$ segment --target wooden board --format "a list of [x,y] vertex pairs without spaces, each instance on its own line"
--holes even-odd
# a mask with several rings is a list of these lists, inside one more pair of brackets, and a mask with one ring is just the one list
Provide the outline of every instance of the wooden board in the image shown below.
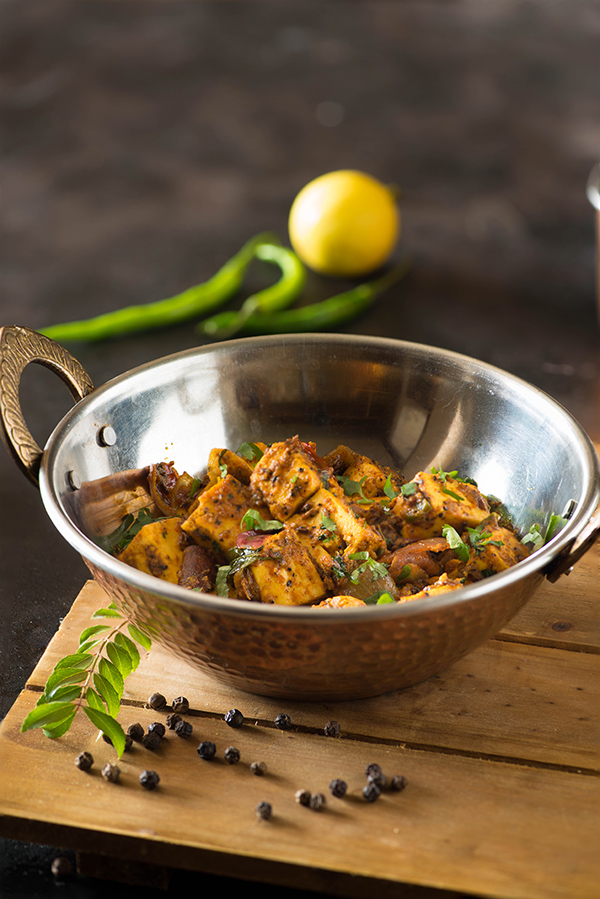
[[[145,709],[147,696],[158,690],[170,700],[183,693],[191,702],[192,737],[186,741],[169,733],[156,754],[137,745],[120,760],[122,775],[119,785],[106,783],[98,772],[115,754],[82,717],[65,737],[52,742],[38,732],[20,733],[20,723],[34,703],[56,661],[74,648],[93,611],[107,600],[93,581],[85,586],[0,729],[0,832],[4,835],[76,849],[87,859],[111,858],[241,877],[351,897],[398,895],[399,883],[487,896],[525,899],[595,897],[600,874],[598,675],[600,666],[598,620],[599,547],[595,547],[569,577],[553,585],[545,584],[523,612],[499,635],[443,674],[413,688],[376,699],[338,703],[287,703],[236,691],[205,676],[155,646],[127,682],[120,723],[164,721],[164,714]],[[388,774],[403,773],[409,782],[403,793],[386,792],[372,805],[362,799],[365,765],[376,760]],[[299,806],[293,798],[298,787],[327,794],[327,806],[319,813]],[[150,767],[160,772],[161,784],[153,794],[142,790],[137,781],[141,769]],[[88,775],[77,770],[72,762],[82,748],[91,751],[97,763]],[[232,706],[242,709],[247,722],[239,731],[227,727],[222,716]],[[200,760],[195,749],[203,738],[215,742],[218,756],[210,763]],[[335,800],[327,787],[335,776],[348,781],[347,797]],[[259,822],[253,809],[263,799],[273,803],[272,820]],[[292,716],[292,731],[277,730],[272,721],[281,710]],[[242,752],[239,766],[226,765],[222,752],[230,744]],[[342,725],[340,738],[325,737],[322,726],[333,717]],[[266,761],[268,773],[258,778],[248,769],[251,761]]]

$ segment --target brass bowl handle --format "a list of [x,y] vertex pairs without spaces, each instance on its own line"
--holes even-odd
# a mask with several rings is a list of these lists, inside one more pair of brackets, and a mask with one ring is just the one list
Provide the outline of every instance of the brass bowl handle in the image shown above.
[[81,400],[95,389],[89,376],[81,364],[58,343],[29,328],[17,326],[0,327],[0,414],[2,438],[7,448],[19,467],[34,484],[38,484],[40,463],[43,453],[28,429],[20,406],[19,387],[23,371],[29,363],[38,363],[52,370],[67,386],[74,399]]

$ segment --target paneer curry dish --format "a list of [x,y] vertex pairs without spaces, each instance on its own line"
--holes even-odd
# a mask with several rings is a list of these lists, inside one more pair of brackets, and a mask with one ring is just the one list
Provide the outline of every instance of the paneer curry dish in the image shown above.
[[411,480],[344,445],[320,457],[314,444],[295,436],[273,444],[245,443],[235,451],[216,447],[210,453],[205,475],[200,478],[177,472],[172,463],[160,462],[146,469],[151,507],[126,518],[110,540],[109,550],[124,563],[185,588],[253,602],[335,609],[375,604],[408,602],[461,588],[513,566],[530,554],[527,540],[521,540],[499,499],[483,495],[472,478],[434,468],[417,473]]

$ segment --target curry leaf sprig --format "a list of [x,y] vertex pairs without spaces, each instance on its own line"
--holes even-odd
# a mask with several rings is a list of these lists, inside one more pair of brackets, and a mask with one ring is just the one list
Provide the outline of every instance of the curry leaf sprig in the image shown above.
[[57,662],[34,709],[26,716],[21,727],[22,732],[40,727],[47,737],[54,739],[67,733],[78,711],[82,710],[95,727],[108,737],[120,758],[124,750],[126,741],[125,733],[116,719],[123,695],[125,678],[137,668],[141,660],[139,647],[147,651],[151,648],[151,639],[132,623],[124,619],[114,603],[97,610],[91,618],[114,622],[90,625],[81,633],[77,650]]

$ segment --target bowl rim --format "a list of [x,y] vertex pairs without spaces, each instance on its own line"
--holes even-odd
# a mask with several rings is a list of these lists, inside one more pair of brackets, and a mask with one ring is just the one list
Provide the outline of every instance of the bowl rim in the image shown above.
[[[410,341],[366,335],[332,333],[305,333],[238,338],[179,351],[135,367],[107,381],[73,406],[54,428],[45,445],[41,462],[39,482],[41,498],[47,513],[58,531],[85,560],[130,587],[196,610],[241,617],[256,616],[281,620],[300,619],[312,624],[316,621],[346,621],[413,617],[433,607],[437,609],[473,602],[535,574],[542,575],[545,568],[572,544],[600,502],[600,475],[597,456],[590,438],[572,414],[540,388],[494,365],[455,351]],[[581,498],[573,515],[562,530],[545,545],[515,566],[488,579],[431,597],[404,602],[340,609],[264,604],[192,591],[133,568],[103,550],[77,527],[63,509],[53,485],[53,462],[71,422],[83,409],[126,381],[151,369],[175,363],[186,358],[219,353],[231,347],[248,345],[263,346],[331,342],[409,351],[477,367],[478,371],[493,374],[511,382],[516,386],[536,394],[575,430],[588,463],[587,472],[589,476],[586,495]]]

